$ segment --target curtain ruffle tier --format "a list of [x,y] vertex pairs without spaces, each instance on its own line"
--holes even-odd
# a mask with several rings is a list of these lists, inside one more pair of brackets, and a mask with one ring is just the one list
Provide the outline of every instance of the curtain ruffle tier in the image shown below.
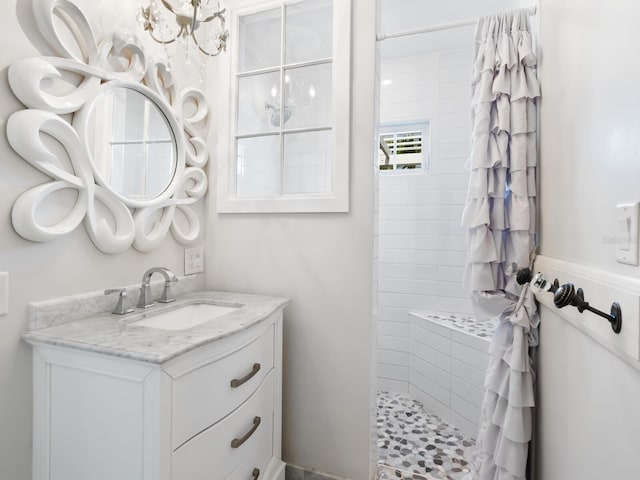
[[534,298],[528,286],[522,287],[505,270],[505,265],[527,266],[536,228],[536,173],[537,153],[536,135],[537,117],[536,100],[540,95],[531,36],[528,30],[528,14],[523,10],[479,19],[477,28],[472,85],[472,147],[468,163],[471,173],[462,223],[468,230],[468,261],[465,273],[465,282],[470,288],[474,302],[485,314],[477,312],[479,318],[487,318],[499,312],[497,329],[490,348],[490,360],[485,382],[486,391],[483,403],[476,457],[470,477],[474,480],[525,480],[529,443],[532,437],[532,413],[534,405],[534,374],[529,350],[537,345],[538,314]]
[[531,246],[531,235],[535,234],[536,204],[536,167],[537,157],[536,134],[536,99],[541,94],[536,75],[536,60],[533,53],[526,12],[514,12],[498,16],[481,18],[476,31],[476,50],[472,86],[472,149],[467,165],[472,170],[461,224],[468,228],[468,262],[465,274],[466,283],[472,291],[489,291],[506,290],[516,295],[520,291],[513,281],[505,276],[502,265],[509,264],[527,265]]

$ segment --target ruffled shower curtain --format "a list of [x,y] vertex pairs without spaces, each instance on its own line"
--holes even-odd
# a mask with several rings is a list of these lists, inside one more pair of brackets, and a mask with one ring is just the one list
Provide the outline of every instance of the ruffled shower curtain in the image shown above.
[[469,164],[471,175],[462,224],[468,228],[468,262],[465,275],[478,318],[498,318],[498,325],[490,347],[491,357],[485,384],[486,390],[477,442],[477,453],[470,478],[474,480],[524,480],[526,476],[528,449],[532,436],[532,416],[534,404],[534,372],[532,366],[531,351],[537,344],[539,318],[530,285],[520,286],[516,282],[514,265],[528,267],[534,241],[536,217],[536,99],[540,94],[527,11],[516,11],[498,15],[480,18],[476,30],[472,88],[472,146]]

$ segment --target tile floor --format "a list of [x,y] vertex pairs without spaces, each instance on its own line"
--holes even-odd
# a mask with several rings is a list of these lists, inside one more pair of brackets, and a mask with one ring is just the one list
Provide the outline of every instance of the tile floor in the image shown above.
[[377,480],[461,480],[470,470],[469,466],[472,460],[475,442],[472,438],[466,437],[453,426],[443,421],[438,417],[427,412],[422,405],[406,394],[387,392],[378,392],[377,426],[378,436],[378,461]]

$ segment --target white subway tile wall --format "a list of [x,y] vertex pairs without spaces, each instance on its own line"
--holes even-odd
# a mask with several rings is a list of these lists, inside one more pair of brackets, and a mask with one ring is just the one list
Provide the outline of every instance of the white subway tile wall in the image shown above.
[[478,389],[482,390],[484,389],[485,371],[479,369],[474,366],[465,363],[455,359],[452,359],[451,364],[451,372],[453,376],[462,380]]
[[[380,389],[393,387],[393,391],[408,392],[412,369],[397,369],[408,366],[408,351],[414,363],[427,362],[438,364],[438,350],[429,348],[430,353],[417,353],[424,343],[415,337],[419,332],[408,326],[408,311],[419,310],[459,313],[471,313],[471,304],[461,283],[466,257],[466,231],[460,224],[469,175],[464,166],[470,150],[470,82],[472,46],[465,50],[443,51],[424,55],[380,60],[380,80],[388,80],[379,90],[380,124],[389,124],[429,120],[431,132],[429,173],[412,174],[379,174],[376,194],[378,216],[375,235],[378,248],[376,275],[378,315],[378,385]],[[423,401],[429,395],[439,411],[450,408],[447,402],[442,402],[419,388],[437,380],[416,368],[413,379],[422,382],[413,386]]]
[[[402,371],[402,379],[408,373],[409,393],[429,410],[450,422],[467,435],[475,437],[477,433],[481,406],[484,395],[484,380],[490,340],[487,336],[483,338],[448,327],[417,314],[409,316],[409,364],[406,372]],[[391,386],[387,379],[380,379],[380,384]],[[383,375],[396,373],[387,371]]]

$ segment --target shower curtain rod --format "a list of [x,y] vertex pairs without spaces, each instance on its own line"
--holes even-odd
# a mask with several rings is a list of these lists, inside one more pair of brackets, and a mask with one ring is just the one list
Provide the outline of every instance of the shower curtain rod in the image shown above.
[[[382,41],[388,39],[398,38],[432,32],[467,26],[476,24],[478,20],[478,17],[436,25],[421,28],[387,34],[378,34],[376,37],[377,41]],[[531,16],[535,15],[537,10],[536,6],[526,9],[527,13]]]

